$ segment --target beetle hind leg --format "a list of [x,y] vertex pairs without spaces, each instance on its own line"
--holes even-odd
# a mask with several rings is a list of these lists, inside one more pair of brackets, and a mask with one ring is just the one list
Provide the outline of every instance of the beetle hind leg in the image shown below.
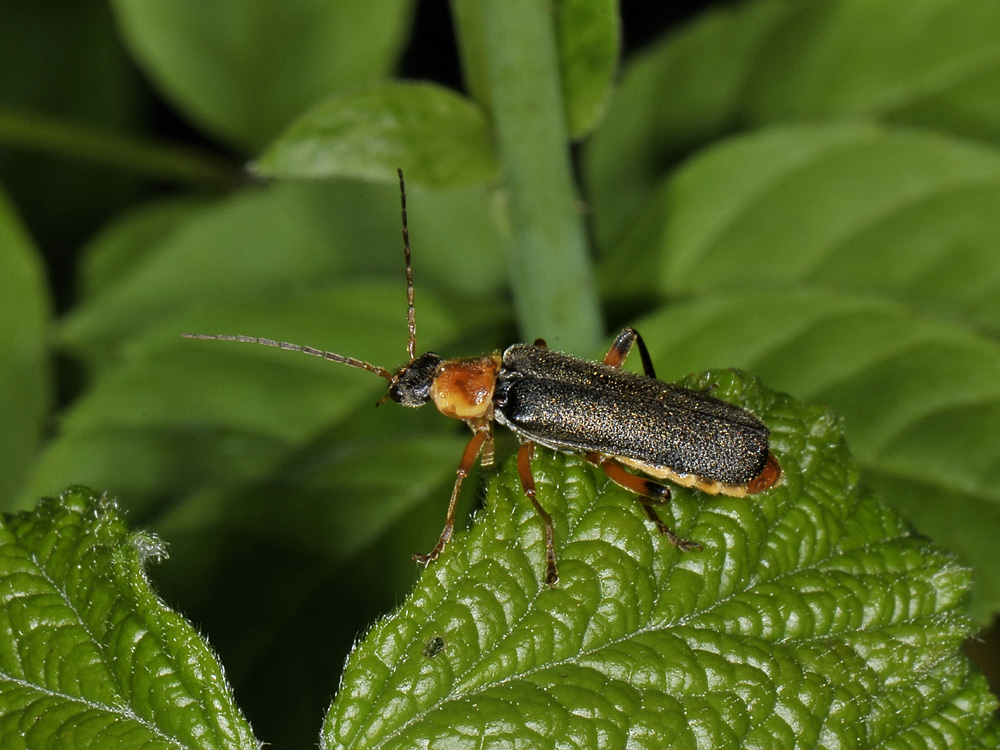
[[534,442],[528,441],[521,445],[517,454],[517,464],[519,476],[524,494],[529,498],[538,514],[543,519],[545,535],[546,567],[545,583],[553,588],[558,581],[558,574],[556,566],[556,558],[554,550],[554,533],[551,515],[542,507],[536,497],[536,491],[530,463],[534,452]]
[[683,552],[700,551],[704,548],[696,541],[685,539],[678,536],[660,519],[653,505],[668,503],[672,494],[668,486],[630,473],[619,462],[596,453],[587,453],[585,459],[601,468],[610,480],[634,494],[650,520],[655,524],[659,532],[663,534],[671,544]]
[[625,328],[618,336],[603,360],[603,364],[617,368],[621,367],[634,345],[638,345],[641,361],[645,375],[650,378],[656,379],[654,367],[644,341],[639,333],[634,328]]

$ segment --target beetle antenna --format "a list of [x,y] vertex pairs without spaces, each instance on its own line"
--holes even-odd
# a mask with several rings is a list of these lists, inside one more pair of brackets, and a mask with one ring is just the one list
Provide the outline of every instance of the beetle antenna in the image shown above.
[[402,229],[407,287],[407,309],[408,337],[407,350],[411,363],[416,357],[416,348],[415,344],[416,332],[415,321],[414,292],[407,215],[405,187],[402,169],[398,167],[397,171],[399,180],[401,207]]
[[361,360],[314,348],[270,339],[238,335],[218,335],[182,333],[182,337],[192,339],[223,341],[233,341],[256,344],[305,353],[332,361],[372,372],[392,382],[394,378],[393,374],[385,369]]

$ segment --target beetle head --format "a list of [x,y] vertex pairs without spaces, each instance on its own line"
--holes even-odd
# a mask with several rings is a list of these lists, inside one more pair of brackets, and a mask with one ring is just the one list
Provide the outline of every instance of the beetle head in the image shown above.
[[389,387],[388,396],[394,401],[408,407],[419,407],[426,403],[431,397],[431,389],[435,374],[442,359],[432,351],[414,359],[400,370],[394,377]]

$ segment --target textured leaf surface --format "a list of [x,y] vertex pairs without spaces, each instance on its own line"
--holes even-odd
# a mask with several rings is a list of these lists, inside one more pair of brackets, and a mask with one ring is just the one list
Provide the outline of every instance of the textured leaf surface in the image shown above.
[[438,187],[445,187],[482,182],[496,175],[499,165],[494,150],[489,120],[476,104],[441,86],[429,84],[386,83],[368,89],[339,96],[317,105],[293,123],[283,135],[271,144],[254,166],[256,171],[270,176],[290,178],[350,177],[395,182],[396,168],[402,168],[410,181]]
[[961,610],[970,575],[949,556],[908,532],[901,520],[861,486],[836,419],[822,409],[806,408],[760,387],[748,377],[727,370],[688,380],[689,388],[716,384],[715,394],[745,405],[770,424],[773,448],[786,473],[782,484],[752,499],[710,498],[677,489],[673,505],[659,512],[680,534],[703,542],[704,553],[683,555],[650,528],[636,502],[582,460],[540,452],[533,465],[541,501],[554,516],[561,581],[554,590],[542,585],[543,544],[541,523],[521,493],[511,461],[492,485],[484,514],[429,567],[405,606],[375,627],[351,656],[324,730],[324,748],[480,747],[493,744],[531,748],[662,747],[666,736],[677,747],[897,746],[938,748],[972,747],[987,730],[994,701],[958,649],[971,624]]
[[126,43],[149,74],[176,103],[208,129],[245,148],[257,149],[278,133],[295,116],[319,98],[335,90],[352,87],[386,74],[400,49],[409,19],[410,0],[309,0],[287,3],[270,0],[240,0],[208,4],[195,0],[117,0],[113,3]]
[[128,532],[112,502],[79,488],[68,491],[58,500],[43,500],[34,512],[9,516],[0,528],[0,743],[5,750],[167,748],[258,748],[248,724],[236,708],[220,665],[205,642],[184,619],[167,608],[150,590],[143,565],[164,555],[162,544],[151,536]]

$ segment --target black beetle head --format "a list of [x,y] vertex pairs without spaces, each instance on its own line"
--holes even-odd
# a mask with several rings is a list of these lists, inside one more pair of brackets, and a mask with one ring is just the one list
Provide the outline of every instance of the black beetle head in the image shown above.
[[413,360],[399,371],[394,377],[389,389],[389,397],[394,401],[408,407],[419,407],[425,404],[431,397],[431,388],[437,368],[443,359],[431,351]]

